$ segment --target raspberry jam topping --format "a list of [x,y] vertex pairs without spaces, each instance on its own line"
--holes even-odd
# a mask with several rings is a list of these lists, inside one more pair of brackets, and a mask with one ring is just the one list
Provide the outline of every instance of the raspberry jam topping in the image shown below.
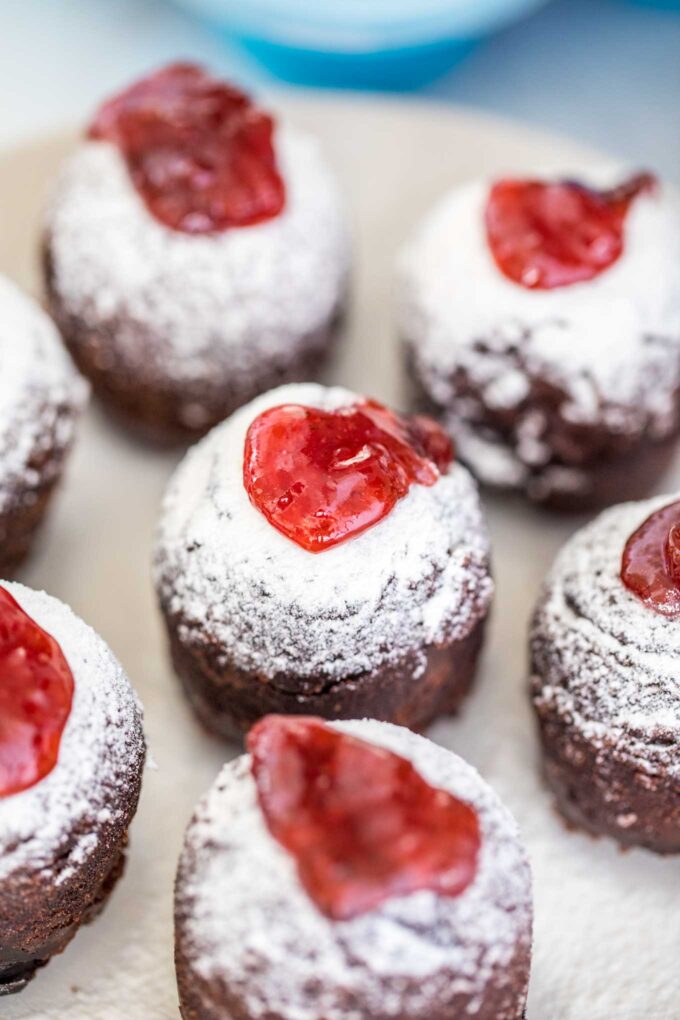
[[247,739],[259,803],[271,835],[295,858],[301,883],[320,911],[335,920],[346,920],[371,910],[389,898],[427,889],[452,898],[463,892],[475,877],[481,842],[480,826],[476,810],[447,792],[430,786],[405,758],[325,725],[321,720],[307,717],[267,716],[253,727]]
[[310,552],[321,552],[358,534],[384,518],[414,482],[429,487],[446,471],[454,455],[450,439],[435,422],[423,416],[401,417],[373,400],[329,412],[290,403],[266,410],[251,423],[246,436],[244,456],[244,485],[252,503],[278,531]]
[[597,190],[575,181],[544,182],[536,180],[505,179],[493,184],[488,198],[485,214],[487,238],[494,259],[501,272],[512,281],[530,289],[551,289],[590,280],[609,267],[619,258],[623,250],[623,232],[626,215],[632,202],[639,194],[653,191],[657,181],[652,174],[642,172],[610,190]]
[[653,610],[670,618],[680,616],[680,502],[675,502],[653,513],[628,539],[622,557],[621,579],[627,588]]
[[276,216],[284,208],[285,188],[277,167],[272,137],[274,126],[273,118],[255,107],[245,93],[208,75],[201,67],[187,63],[175,63],[141,80],[103,104],[90,128],[88,137],[115,143],[126,162],[134,184],[151,213],[169,228],[193,234],[202,234],[255,224]]
[[0,586],[0,798],[15,794],[36,784],[52,770],[57,762],[61,737],[71,711],[74,687],[73,677],[59,644],[30,618],[6,590]]

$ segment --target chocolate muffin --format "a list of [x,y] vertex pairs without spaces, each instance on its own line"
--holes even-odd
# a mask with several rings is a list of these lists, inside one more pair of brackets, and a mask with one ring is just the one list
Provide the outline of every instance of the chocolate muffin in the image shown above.
[[613,507],[575,535],[559,555],[545,583],[531,626],[532,696],[539,723],[546,775],[567,820],[596,834],[606,834],[626,845],[640,845],[661,853],[680,852],[680,691],[678,687],[680,595],[680,503],[665,497]]
[[621,183],[611,174],[598,175],[602,189],[573,181],[519,179],[475,182],[455,189],[429,214],[403,252],[399,267],[400,327],[420,401],[441,419],[456,442],[460,457],[485,485],[524,491],[531,500],[561,509],[576,510],[641,496],[666,467],[679,428],[680,338],[680,203],[674,191],[645,173]]
[[414,1020],[432,1016],[440,1020],[520,1020],[524,1013],[530,964],[532,916],[530,868],[512,817],[477,772],[454,754],[403,728],[371,720],[326,724],[312,718],[268,717],[252,728],[248,753],[227,765],[197,809],[186,835],[175,888],[176,964],[183,1020],[247,1020],[263,1016],[274,1020]]
[[9,576],[26,556],[61,475],[73,439],[77,421],[87,399],[87,385],[79,376],[63,348],[56,330],[50,320],[35,303],[6,278],[0,276],[0,575]]
[[123,869],[128,828],[137,808],[145,750],[141,708],[122,669],[103,640],[65,605],[44,593],[11,583],[0,586],[0,653],[2,672],[0,687],[0,995],[20,991],[50,958],[64,949],[82,925],[100,912]]
[[192,440],[259,393],[286,380],[310,377],[327,354],[345,294],[348,265],[347,232],[336,183],[314,139],[261,111],[247,96],[191,64],[166,67],[103,105],[83,142],[64,168],[45,220],[45,266],[49,304],[71,353],[104,405],[125,423],[151,439],[170,442]]
[[225,736],[239,735],[266,712],[309,713],[331,718],[375,717],[420,729],[437,716],[455,711],[471,685],[493,591],[489,568],[489,541],[475,485],[465,468],[452,462],[449,440],[435,423],[425,418],[406,419],[345,389],[303,384],[278,388],[241,409],[191,450],[175,474],[165,496],[155,556],[155,579],[175,668],[198,715],[209,729]]

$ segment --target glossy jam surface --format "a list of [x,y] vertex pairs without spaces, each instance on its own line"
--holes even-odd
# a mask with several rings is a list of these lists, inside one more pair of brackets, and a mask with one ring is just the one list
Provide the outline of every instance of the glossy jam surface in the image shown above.
[[479,819],[474,809],[445,791],[430,786],[405,758],[335,729],[315,718],[268,716],[251,729],[248,742],[259,801],[267,825],[274,838],[295,857],[302,885],[321,912],[335,920],[345,920],[372,910],[387,899],[426,889],[451,898],[462,893],[475,877],[481,842]]
[[73,676],[59,645],[30,618],[6,590],[0,586],[0,797],[6,797],[31,787],[47,776],[57,763],[61,738],[71,711],[74,688]]
[[244,452],[244,484],[252,504],[283,534],[309,552],[321,552],[356,535],[380,521],[408,491],[412,482],[430,487],[448,467],[454,454],[449,438],[435,422],[423,416],[402,417],[372,400],[330,412],[294,404],[277,406],[262,413],[249,425]]
[[625,218],[632,202],[639,194],[652,191],[656,186],[654,175],[642,173],[611,189],[599,191],[575,181],[544,182],[537,180],[504,179],[494,184],[489,193],[485,214],[487,238],[494,259],[501,272],[512,281],[530,289],[552,289],[590,280],[613,264],[623,252]]
[[653,610],[670,618],[680,617],[680,502],[675,502],[653,513],[630,537],[625,547],[622,559],[621,578],[627,588]]
[[205,234],[259,223],[280,214],[285,202],[285,188],[277,166],[273,140],[274,123],[272,117],[255,107],[247,96],[235,88],[208,75],[200,66],[177,62],[140,81],[101,106],[89,130],[90,138],[114,142],[124,157],[134,184],[150,212],[162,223],[175,230],[193,234]]

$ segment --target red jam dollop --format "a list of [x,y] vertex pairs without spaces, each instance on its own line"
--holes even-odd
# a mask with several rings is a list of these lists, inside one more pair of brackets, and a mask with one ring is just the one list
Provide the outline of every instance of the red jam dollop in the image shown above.
[[285,202],[285,187],[277,166],[273,142],[273,117],[258,109],[243,92],[210,76],[201,67],[188,63],[174,63],[141,80],[102,105],[89,129],[89,138],[114,142],[123,156],[134,184],[152,215],[171,229],[193,234],[205,234],[259,223],[280,214]]
[[447,792],[430,786],[406,759],[308,717],[267,716],[253,727],[247,739],[259,803],[271,835],[295,858],[302,885],[321,912],[335,920],[345,920],[374,909],[385,900],[426,889],[451,898],[461,894],[475,877],[482,836],[476,810]]
[[57,763],[62,734],[71,711],[74,688],[73,676],[58,643],[32,620],[5,589],[0,586],[0,798],[15,794],[34,785],[47,776]]
[[529,289],[552,289],[590,280],[612,265],[622,254],[625,217],[636,196],[656,189],[656,179],[651,173],[640,173],[610,190],[597,190],[575,181],[544,182],[537,180],[505,179],[493,184],[487,200],[485,219],[488,243],[497,266],[507,278]]
[[309,552],[320,552],[353,537],[384,518],[414,482],[429,487],[446,471],[454,455],[448,435],[433,421],[425,416],[403,417],[372,400],[357,405],[326,411],[294,404],[281,405],[264,411],[251,423],[246,436],[244,456],[244,484],[251,502],[277,530]]
[[670,618],[680,617],[680,502],[675,502],[653,513],[628,539],[622,556],[621,578],[627,588],[653,610]]

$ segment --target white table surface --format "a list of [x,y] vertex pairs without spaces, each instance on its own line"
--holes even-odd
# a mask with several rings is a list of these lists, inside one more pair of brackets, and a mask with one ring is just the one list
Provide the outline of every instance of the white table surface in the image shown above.
[[[421,94],[478,107],[538,124],[591,143],[680,179],[680,15],[644,7],[629,0],[555,0],[547,8],[479,46],[461,66]],[[163,0],[0,0],[0,145],[86,117],[96,98],[156,64],[179,55],[207,61],[249,85],[263,85],[267,76],[211,32]]]

